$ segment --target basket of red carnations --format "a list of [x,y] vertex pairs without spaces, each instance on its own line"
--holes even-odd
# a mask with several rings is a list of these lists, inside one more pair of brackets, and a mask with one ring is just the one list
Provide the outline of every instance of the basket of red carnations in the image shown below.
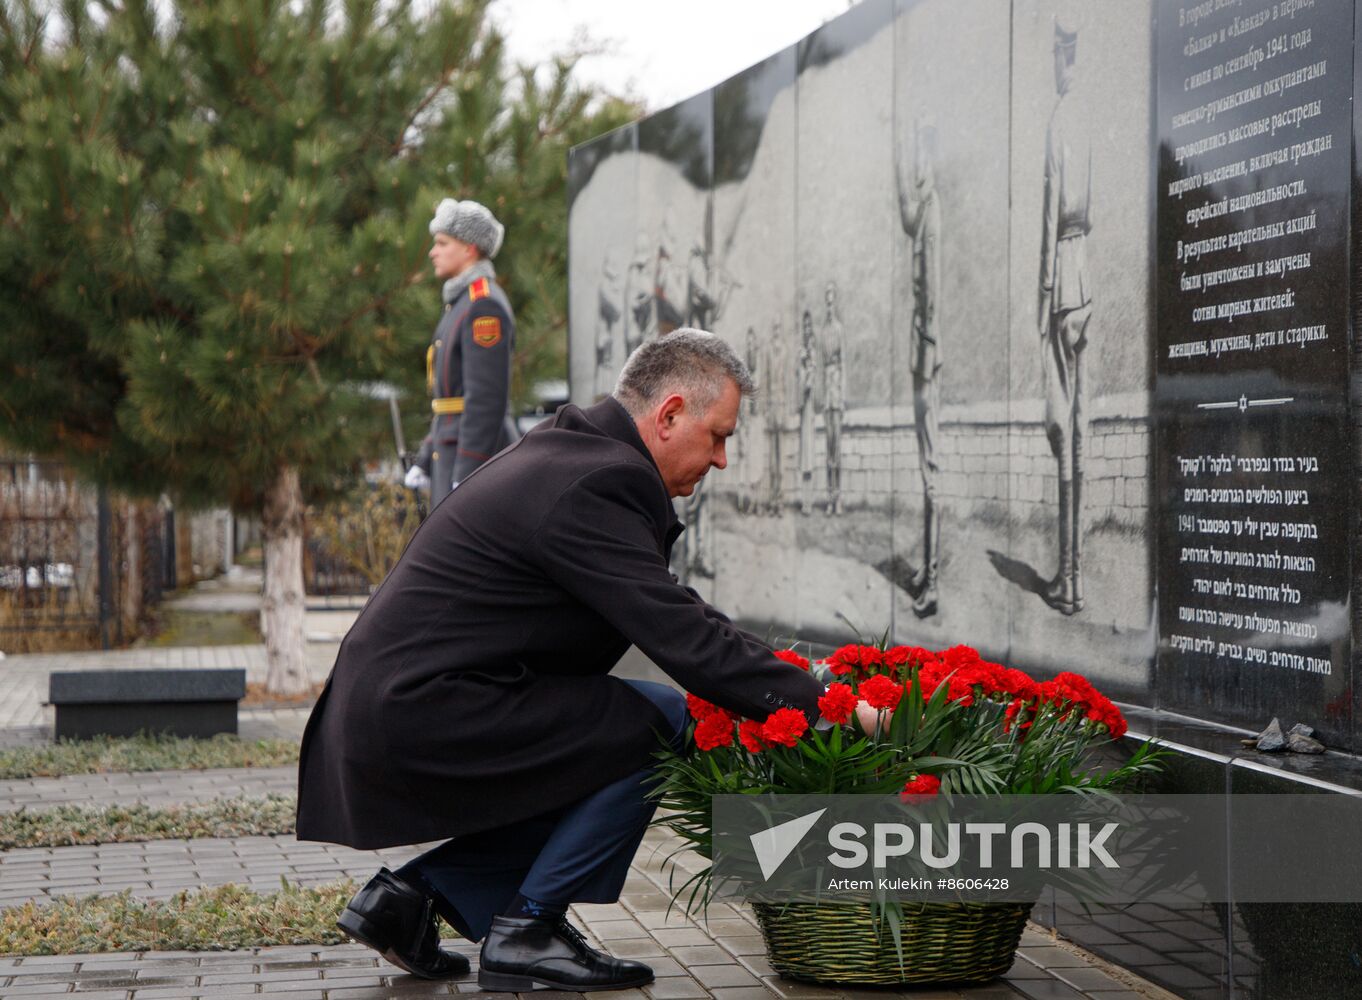
[[[1114,704],[1082,676],[1069,672],[1039,683],[1021,671],[984,660],[972,647],[959,646],[936,652],[905,646],[847,645],[815,664],[789,649],[776,655],[819,676],[828,686],[818,706],[831,728],[813,728],[800,711],[784,707],[762,720],[744,719],[690,694],[693,738],[685,753],[661,752],[657,792],[663,811],[658,819],[705,859],[714,859],[710,803],[714,795],[866,794],[908,796],[1078,794],[1117,790],[1158,767],[1158,755],[1144,743],[1121,765],[1099,763],[1093,751],[1125,734],[1126,722]],[[1032,906],[1012,903],[817,902],[753,903],[773,968],[787,977],[826,983],[874,985],[986,981],[1008,970]],[[673,890],[689,909],[706,906],[712,896],[711,871],[706,867]]]

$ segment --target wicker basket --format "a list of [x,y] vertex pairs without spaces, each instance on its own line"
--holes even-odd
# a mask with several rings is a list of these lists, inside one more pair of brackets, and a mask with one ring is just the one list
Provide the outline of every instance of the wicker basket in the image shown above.
[[901,930],[902,966],[895,948],[891,923],[874,921],[869,903],[793,903],[785,905],[753,903],[773,968],[781,975],[800,980],[831,984],[884,985],[990,981],[1012,966],[1015,951],[1032,908],[1031,904],[931,903],[904,907]]

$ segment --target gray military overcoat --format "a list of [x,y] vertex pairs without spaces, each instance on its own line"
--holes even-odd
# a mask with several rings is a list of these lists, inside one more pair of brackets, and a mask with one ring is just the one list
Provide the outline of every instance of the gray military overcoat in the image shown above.
[[458,412],[433,412],[430,428],[413,463],[423,469],[432,479],[431,505],[438,504],[450,490],[451,484],[467,478],[478,466],[518,437],[508,411],[515,324],[509,300],[495,280],[485,276],[472,280],[450,304],[435,329],[427,356],[427,382],[433,400],[458,399]]

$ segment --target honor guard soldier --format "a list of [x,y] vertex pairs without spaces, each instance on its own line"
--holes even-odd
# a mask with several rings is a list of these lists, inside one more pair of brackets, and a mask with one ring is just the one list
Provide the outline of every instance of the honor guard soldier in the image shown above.
[[405,481],[408,488],[430,486],[432,507],[485,461],[517,437],[508,412],[511,356],[514,338],[514,320],[508,298],[498,284],[491,260],[502,245],[504,229],[487,208],[475,201],[441,200],[429,228],[435,240],[429,254],[437,278],[446,279],[443,288],[444,311],[426,355],[427,386],[431,395],[432,423]]

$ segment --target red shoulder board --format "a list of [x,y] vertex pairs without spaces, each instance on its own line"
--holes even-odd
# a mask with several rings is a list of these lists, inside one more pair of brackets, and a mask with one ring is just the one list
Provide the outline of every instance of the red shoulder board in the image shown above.
[[490,293],[488,279],[484,278],[480,278],[471,283],[469,291],[470,301],[476,301],[482,298],[487,297]]

